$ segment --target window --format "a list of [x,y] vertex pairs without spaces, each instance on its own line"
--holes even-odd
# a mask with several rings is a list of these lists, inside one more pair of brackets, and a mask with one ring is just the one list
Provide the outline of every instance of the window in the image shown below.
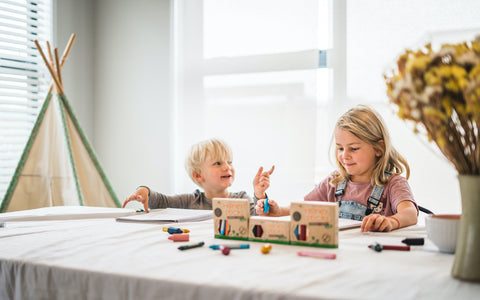
[[[181,167],[187,147],[201,139],[217,136],[226,139],[233,147],[237,178],[231,190],[246,190],[250,195],[253,191],[252,180],[260,164],[269,169],[273,163],[278,167],[272,178],[269,196],[283,203],[299,200],[316,184],[335,168],[329,157],[329,147],[335,119],[348,108],[357,103],[369,104],[379,111],[386,121],[396,147],[409,162],[413,172],[409,182],[420,205],[427,207],[438,213],[454,213],[460,211],[460,199],[454,168],[440,156],[435,155],[434,147],[421,140],[407,125],[392,114],[393,108],[389,105],[382,74],[395,63],[395,57],[406,48],[418,46],[430,41],[434,43],[455,42],[471,38],[480,32],[480,2],[476,0],[451,1],[447,0],[276,0],[230,0],[176,1],[176,46],[178,126],[177,142],[176,191],[181,192],[193,187]],[[319,50],[327,53],[327,68],[319,67]]]
[[47,73],[42,60],[37,55],[37,51],[33,41],[37,39],[42,42],[51,40],[51,5],[50,0],[5,0],[0,3],[0,200],[2,200],[19,160],[36,118],[47,92],[49,76],[42,76]]
[[430,42],[434,48],[444,43],[456,43],[471,39],[480,34],[480,20],[477,13],[480,9],[480,2],[475,0],[450,1],[446,0],[392,0],[388,1],[376,0],[347,0],[347,97],[353,103],[367,103],[378,109],[384,117],[396,147],[409,163],[412,170],[409,182],[419,204],[429,208],[436,213],[448,213],[461,212],[461,203],[455,169],[439,152],[433,143],[428,143],[423,137],[413,134],[411,126],[393,115],[393,107],[389,106],[385,93],[386,89],[382,74],[394,66],[396,58],[404,49],[418,47]]
[[[324,125],[327,121],[324,117],[328,108],[330,72],[321,61],[321,50],[329,46],[329,0],[304,0],[300,1],[284,0],[241,0],[237,1],[205,0],[183,2],[184,11],[180,35],[183,39],[178,41],[181,71],[179,101],[180,106],[178,144],[179,155],[176,169],[180,171],[184,156],[190,145],[206,138],[218,137],[227,141],[232,147],[237,177],[231,191],[244,190],[253,195],[252,179],[261,165],[268,170],[274,164],[276,169],[271,190],[276,200],[290,201],[294,199],[302,199],[303,193],[314,186],[316,172],[327,174],[326,152],[318,153],[317,144],[328,145],[328,141],[317,134],[326,132]],[[176,175],[178,192],[195,188],[183,171]],[[316,168],[316,160],[321,158],[320,169]],[[287,181],[288,185],[278,184]]]

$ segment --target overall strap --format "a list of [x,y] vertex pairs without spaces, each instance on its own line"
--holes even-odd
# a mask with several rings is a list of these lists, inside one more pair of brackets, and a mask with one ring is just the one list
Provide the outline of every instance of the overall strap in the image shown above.
[[344,195],[346,186],[347,184],[347,180],[344,181],[338,184],[335,192],[335,197],[341,196]]
[[[380,200],[384,190],[385,186],[378,186],[376,183],[372,192],[370,196],[367,201],[367,208],[365,214],[366,215],[367,215],[371,214],[376,207],[380,204]],[[387,178],[391,175],[391,172],[385,171],[384,173]]]
[[[384,190],[385,186],[379,186],[375,184],[372,192],[367,201],[367,208],[365,214],[366,215],[367,215],[371,214],[376,207],[380,204],[380,200]],[[344,195],[348,179],[338,184],[335,193],[335,197],[338,197]],[[391,175],[391,172],[385,171],[385,174],[387,178]]]
[[378,207],[384,188],[384,186],[379,186],[375,184],[374,188],[372,192],[367,201],[367,208],[365,214],[366,215],[368,215],[372,213],[374,208]]

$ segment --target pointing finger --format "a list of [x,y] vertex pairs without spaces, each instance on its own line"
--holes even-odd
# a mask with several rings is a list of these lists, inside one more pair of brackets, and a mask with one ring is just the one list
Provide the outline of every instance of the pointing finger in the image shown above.
[[270,176],[273,172],[275,168],[275,167],[273,164],[272,167],[268,172]]
[[257,178],[260,177],[263,171],[263,167],[260,167],[255,177]]

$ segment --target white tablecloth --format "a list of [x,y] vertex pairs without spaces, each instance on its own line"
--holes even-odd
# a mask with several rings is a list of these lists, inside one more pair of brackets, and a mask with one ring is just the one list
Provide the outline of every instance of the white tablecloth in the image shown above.
[[[392,251],[374,252],[367,246],[374,242],[399,245],[404,237],[426,237],[424,226],[418,225],[388,233],[375,233],[361,234],[358,228],[340,232],[338,249],[315,248],[275,244],[269,254],[265,255],[259,250],[264,243],[250,242],[249,250],[232,250],[228,256],[209,248],[210,244],[244,243],[244,241],[217,239],[213,237],[212,220],[194,223],[174,224],[174,226],[190,229],[190,243],[205,241],[204,247],[181,251],[176,248],[186,243],[175,243],[168,239],[169,234],[161,229],[167,225],[117,222],[112,218],[95,219],[18,222],[7,222],[5,227],[0,229],[0,299],[279,299],[478,299],[480,295],[480,284],[459,281],[450,276],[454,256],[440,253],[428,239],[425,246],[415,247],[410,251]],[[299,250],[336,253],[337,259],[331,260],[296,256]]]

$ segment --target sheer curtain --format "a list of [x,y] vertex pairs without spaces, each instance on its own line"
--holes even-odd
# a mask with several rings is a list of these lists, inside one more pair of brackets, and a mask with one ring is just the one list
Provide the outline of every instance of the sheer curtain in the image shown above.
[[316,166],[325,164],[317,162],[317,141],[326,142],[320,135],[324,131],[317,126],[324,122],[322,111],[326,109],[328,103],[330,72],[320,60],[319,49],[327,49],[329,36],[328,13],[328,1],[305,0],[301,1],[231,1],[205,0],[192,2],[184,1],[179,46],[179,110],[178,167],[181,171],[177,174],[179,191],[187,191],[194,188],[182,168],[184,154],[190,145],[200,140],[215,136],[226,140],[233,148],[237,178],[231,190],[245,190],[253,196],[252,180],[260,166],[267,168],[275,167],[269,196],[285,203],[302,199],[304,194],[315,185]]
[[[460,203],[455,171],[437,152],[434,147],[412,133],[411,128],[392,114],[393,107],[389,105],[382,76],[393,64],[397,55],[407,47],[414,47],[430,41],[437,43],[471,38],[480,29],[480,2],[473,0],[451,1],[435,0],[338,0],[226,1],[214,0],[192,1],[176,1],[175,8],[176,99],[177,123],[176,191],[181,192],[195,188],[183,171],[183,160],[188,147],[199,140],[215,136],[228,140],[233,149],[237,178],[232,190],[245,190],[252,194],[252,180],[259,166],[270,168],[273,164],[277,167],[271,179],[270,197],[284,203],[299,200],[334,168],[331,162],[329,149],[333,126],[338,115],[354,104],[362,103],[371,105],[383,115],[392,134],[394,144],[407,159],[412,169],[410,182],[419,203],[437,212],[460,212]],[[327,62],[322,65],[320,51],[327,51]]]
[[412,133],[412,124],[406,123],[395,116],[393,107],[389,105],[385,95],[385,86],[382,75],[394,66],[397,56],[406,48],[415,48],[431,42],[434,47],[444,43],[455,43],[471,39],[480,34],[480,19],[478,15],[480,8],[480,1],[470,0],[451,1],[445,0],[393,0],[389,1],[373,0],[356,1],[350,0],[347,6],[347,96],[351,103],[367,103],[378,109],[386,120],[396,148],[405,156],[410,165],[412,173],[409,182],[419,203],[435,212],[461,212],[461,204],[456,172],[452,165],[440,154],[435,145]]

